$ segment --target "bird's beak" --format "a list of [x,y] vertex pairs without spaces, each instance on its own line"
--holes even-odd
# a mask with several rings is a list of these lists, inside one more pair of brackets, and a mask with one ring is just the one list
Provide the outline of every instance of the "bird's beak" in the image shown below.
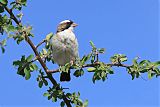
[[74,23],[71,25],[74,27],[78,26],[78,24]]

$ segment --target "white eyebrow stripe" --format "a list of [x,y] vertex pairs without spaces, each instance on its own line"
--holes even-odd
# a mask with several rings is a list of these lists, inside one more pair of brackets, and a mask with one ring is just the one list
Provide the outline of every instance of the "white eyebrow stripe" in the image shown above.
[[60,24],[70,22],[70,20],[63,20],[65,21],[60,22]]

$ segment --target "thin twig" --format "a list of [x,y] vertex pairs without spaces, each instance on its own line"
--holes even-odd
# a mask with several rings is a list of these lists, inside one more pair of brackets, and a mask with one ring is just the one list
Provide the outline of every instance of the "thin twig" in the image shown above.
[[36,49],[41,45],[46,42],[46,39],[43,39],[36,47]]

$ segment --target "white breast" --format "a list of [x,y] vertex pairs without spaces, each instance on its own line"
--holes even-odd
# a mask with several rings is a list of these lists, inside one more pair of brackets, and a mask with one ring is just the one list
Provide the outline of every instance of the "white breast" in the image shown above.
[[51,40],[53,55],[53,60],[60,65],[64,65],[72,60],[72,61],[76,61],[75,60],[78,56],[78,43],[76,38],[74,34],[71,30],[68,29],[58,33],[54,36],[53,37]]

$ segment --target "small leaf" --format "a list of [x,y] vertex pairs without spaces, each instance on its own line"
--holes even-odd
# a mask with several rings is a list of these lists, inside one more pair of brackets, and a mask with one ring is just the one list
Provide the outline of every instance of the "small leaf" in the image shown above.
[[57,98],[56,97],[52,97],[52,102],[56,102],[57,100]]
[[7,0],[0,0],[1,3],[6,6],[8,2]]
[[48,84],[47,80],[43,79],[43,82],[45,86],[48,86]]
[[25,68],[24,71],[25,75],[25,79],[28,80],[31,76],[30,71]]
[[114,74],[114,71],[111,69],[107,69],[107,72],[110,74]]
[[95,79],[96,81],[95,76],[92,77],[92,81],[95,85]]
[[106,73],[105,72],[101,72],[101,77],[106,77]]
[[132,61],[135,66],[139,65],[138,64],[137,59],[138,61],[139,57],[137,57],[132,60],[134,61]]
[[37,70],[38,70],[38,66],[35,64],[31,64],[30,66],[32,69],[32,71]]
[[28,61],[26,62],[30,62],[34,56],[35,55],[29,55],[26,60]]
[[94,63],[95,59],[95,55],[93,55],[91,61],[92,65]]
[[141,66],[143,66],[145,64],[149,64],[151,62],[148,60],[143,60],[138,64]]
[[0,13],[3,13],[4,11],[4,9],[1,5],[0,7]]
[[106,77],[102,77],[102,78],[103,83],[106,79]]
[[119,61],[123,62],[127,61],[127,57],[126,56],[119,59],[121,60]]
[[95,71],[96,68],[92,67],[91,67],[87,69],[88,72],[92,72]]
[[16,15],[18,18],[22,19],[23,13],[20,13]]
[[77,100],[73,100],[73,102],[76,106],[77,104]]
[[65,106],[65,102],[63,101],[60,103],[61,107],[64,107]]
[[86,58],[87,62],[91,57],[91,54],[89,54],[85,57],[88,57]]
[[47,53],[46,49],[43,48],[42,51],[45,56]]
[[154,66],[158,67],[156,66],[160,66],[160,61],[155,62],[154,63],[153,62]]
[[13,25],[9,25],[7,29],[8,29],[8,31],[12,32],[16,30],[14,26]]
[[2,53],[6,52],[5,51],[5,48],[3,47],[1,47]]
[[46,36],[46,40],[49,41],[50,41],[50,40],[53,35],[52,31],[51,33],[50,33]]
[[6,39],[4,39],[1,43],[2,46],[6,46]]
[[96,48],[93,42],[91,40],[90,42],[90,46],[91,44],[92,48]]
[[26,6],[26,4],[27,0],[21,0],[21,4],[24,6]]
[[105,48],[101,48],[99,49],[98,50],[99,53],[104,53],[105,52]]
[[76,70],[73,75],[77,77],[79,77],[83,75],[84,73],[83,69],[78,69],[80,70]]
[[16,66],[17,66],[21,65],[21,61],[17,60],[18,61],[13,61],[13,65]]
[[139,78],[140,74],[138,71],[136,74],[136,78]]
[[81,60],[81,64],[84,65],[87,60],[87,56],[84,55],[82,59]]
[[88,105],[88,100],[85,100],[84,104],[83,102],[83,107],[87,107]]
[[148,78],[151,79],[152,77],[151,73],[153,72],[150,70],[148,72]]
[[131,72],[132,79],[133,81],[135,77],[135,73],[133,72]]
[[43,84],[43,81],[39,81],[39,85],[38,83],[39,88],[42,88]]
[[72,94],[71,93],[67,93],[66,95],[69,99],[70,98]]
[[19,66],[18,69],[17,74],[18,74],[24,77],[25,76],[24,69],[21,65],[17,65]]
[[48,93],[44,93],[43,96],[46,97],[50,96],[50,94]]

